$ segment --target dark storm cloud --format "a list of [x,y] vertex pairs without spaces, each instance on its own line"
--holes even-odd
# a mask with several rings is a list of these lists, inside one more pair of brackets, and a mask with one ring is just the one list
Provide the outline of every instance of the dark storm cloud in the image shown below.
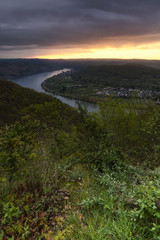
[[125,39],[132,37],[132,42],[138,42],[137,37],[140,36],[139,41],[147,41],[146,35],[147,36],[160,33],[160,0],[135,0],[133,1],[125,0],[56,0],[2,0],[0,2],[0,49],[18,49],[22,46],[32,48],[38,47],[37,48],[49,46],[75,45],[79,46],[81,44],[97,44],[104,43],[109,44],[113,40],[118,42],[121,37],[125,43]]

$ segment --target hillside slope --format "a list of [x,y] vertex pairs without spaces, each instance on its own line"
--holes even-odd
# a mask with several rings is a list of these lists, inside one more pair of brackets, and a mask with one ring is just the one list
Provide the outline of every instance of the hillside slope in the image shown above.
[[92,66],[88,67],[82,71],[81,71],[75,75],[75,80],[85,84],[89,83],[95,85],[99,85],[103,87],[109,86],[110,87],[119,87],[130,88],[128,87],[143,89],[152,89],[156,90],[160,89],[160,70],[142,65],[136,64],[126,64],[124,65],[110,65]]
[[0,62],[0,78],[3,79],[10,80],[25,76],[29,76],[30,75],[39,73],[44,72],[51,71],[55,70],[54,65],[54,64],[39,61],[35,61],[31,60],[33,61],[23,62],[25,61],[19,62]]
[[31,89],[25,88],[22,87],[12,82],[7,81],[3,80],[0,80],[0,126],[1,126],[7,123],[8,124],[15,122],[15,121],[20,119],[21,114],[21,110],[22,110],[32,104],[41,104],[45,102],[53,102],[59,104],[60,104],[65,108],[70,108],[69,106],[62,103],[57,99],[53,97],[43,93],[39,93]]

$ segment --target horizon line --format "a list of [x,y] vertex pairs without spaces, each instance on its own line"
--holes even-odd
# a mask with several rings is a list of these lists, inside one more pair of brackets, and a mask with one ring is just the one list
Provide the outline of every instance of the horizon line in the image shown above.
[[22,59],[28,60],[26,59],[31,60],[37,59],[40,60],[127,60],[125,61],[129,60],[133,60],[148,61],[160,61],[160,59],[145,59],[141,58],[143,59],[137,58],[44,58],[34,57],[30,58],[28,57],[24,57],[22,58],[0,58],[0,60],[15,60],[20,59],[24,60]]

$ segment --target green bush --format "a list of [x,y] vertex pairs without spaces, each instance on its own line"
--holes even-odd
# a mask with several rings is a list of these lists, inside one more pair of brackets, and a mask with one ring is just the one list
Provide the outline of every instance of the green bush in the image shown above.
[[156,239],[160,239],[160,186],[158,181],[158,185],[154,185],[156,184],[152,181],[149,181],[149,182],[142,184],[138,187],[137,188],[134,197],[135,208],[132,212],[132,215],[135,219],[136,220],[140,222],[141,226],[142,227],[147,230],[150,230],[155,240]]
[[26,170],[25,167],[26,162],[32,161],[35,156],[33,150],[35,146],[37,133],[36,132],[39,125],[39,121],[31,121],[28,117],[24,117],[21,122],[16,122],[15,124],[8,126],[3,127],[0,131],[0,175],[9,177],[9,181],[13,180],[13,176],[17,178],[19,176],[20,176],[24,177],[24,174]]

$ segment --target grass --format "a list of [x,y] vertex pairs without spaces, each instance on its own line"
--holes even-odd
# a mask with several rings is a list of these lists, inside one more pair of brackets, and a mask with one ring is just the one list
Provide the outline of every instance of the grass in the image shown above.
[[[62,230],[53,235],[53,239],[71,239],[75,240],[79,239],[84,240],[123,240],[121,239],[128,240],[140,240],[138,239],[147,240],[152,239],[151,235],[139,226],[138,222],[134,221],[131,216],[132,209],[128,208],[124,201],[125,196],[121,196],[123,193],[115,193],[111,196],[110,191],[112,190],[112,186],[107,187],[103,186],[97,182],[97,177],[89,173],[87,169],[84,168],[84,166],[79,165],[73,167],[71,172],[69,172],[69,179],[71,178],[73,182],[68,181],[64,183],[64,188],[70,189],[70,197],[67,203],[69,211],[66,216],[66,220],[63,224]],[[67,226],[70,231],[66,235],[63,231]],[[81,176],[81,181],[77,182],[78,177]],[[133,183],[135,188],[136,186],[135,181]],[[127,191],[131,191],[128,186]],[[77,177],[73,180],[73,176]],[[56,237],[57,235],[62,237]],[[129,181],[129,176],[127,180]],[[61,231],[62,235],[60,235]]]

